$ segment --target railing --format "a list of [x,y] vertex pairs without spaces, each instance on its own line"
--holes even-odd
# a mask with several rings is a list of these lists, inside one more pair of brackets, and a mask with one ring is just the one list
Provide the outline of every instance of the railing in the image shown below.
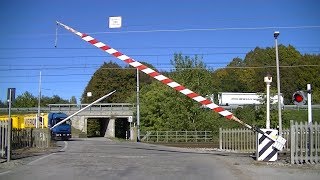
[[[12,129],[12,133],[11,148],[13,150],[28,147],[46,148],[50,146],[50,140],[51,142],[50,134],[48,129],[43,129],[27,128],[25,129]],[[1,157],[4,157],[6,153],[6,149],[8,145],[7,143],[8,137],[8,121],[0,121],[0,141],[1,151],[0,153]]]
[[320,125],[316,121],[313,125],[312,122],[310,125],[306,122],[298,124],[297,122],[290,121],[291,137],[291,164],[297,164],[312,163],[310,164],[316,163],[320,163]]
[[[99,111],[107,109],[112,111],[117,110],[131,110],[134,106],[133,104],[127,103],[103,103],[99,104],[96,104],[90,107],[89,107],[88,111],[96,110]],[[79,110],[85,107],[90,104],[49,104],[48,106],[50,111],[53,110],[67,110],[71,111],[75,110]]]
[[148,131],[146,134],[141,140],[147,142],[157,142],[170,143],[175,142],[173,143],[186,142],[190,143],[199,142],[212,142],[212,140],[213,136],[212,131]]
[[[134,104],[126,103],[99,103],[101,104],[96,104],[92,106],[87,110],[90,111],[99,111],[103,110],[114,111],[126,111],[131,110],[135,107]],[[42,112],[59,111],[65,110],[70,111],[75,111],[79,110],[84,107],[88,105],[89,104],[49,104],[48,107],[42,107],[40,108]],[[17,112],[36,112],[38,111],[38,107],[32,107],[30,108],[11,108],[11,111]],[[0,112],[7,112],[8,110],[8,108],[0,108]]]
[[224,150],[234,151],[247,152],[254,152],[256,148],[256,137],[257,139],[256,133],[248,129],[225,129],[219,128],[219,149]]
[[45,129],[28,128],[26,129],[13,129],[12,132],[12,149],[18,149],[26,147],[33,147],[42,148],[46,148],[50,146],[50,138],[48,129],[44,128]]
[[[255,153],[256,151],[256,147],[257,139],[256,141],[257,136],[256,132],[254,132],[248,129],[241,129],[243,128],[235,129],[224,129],[220,128],[219,131],[219,148],[222,150],[232,151],[234,152]],[[283,134],[282,137],[284,137],[287,141],[283,150],[284,152],[289,151],[290,144],[289,139],[290,135],[289,130],[282,130]]]

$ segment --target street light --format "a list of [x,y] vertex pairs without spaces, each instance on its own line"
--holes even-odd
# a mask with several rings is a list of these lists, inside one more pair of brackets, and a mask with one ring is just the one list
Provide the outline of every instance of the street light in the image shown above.
[[274,34],[275,41],[276,57],[276,61],[277,77],[277,82],[278,104],[278,114],[279,118],[278,116],[279,122],[279,135],[282,136],[282,127],[281,110],[281,105],[280,88],[280,74],[279,65],[278,48],[278,44],[277,39],[280,33],[279,31],[275,31]]
[[266,125],[266,129],[270,129],[270,85],[272,81],[272,78],[270,74],[266,74],[268,75],[264,77],[264,82],[266,83],[267,93],[267,112]]

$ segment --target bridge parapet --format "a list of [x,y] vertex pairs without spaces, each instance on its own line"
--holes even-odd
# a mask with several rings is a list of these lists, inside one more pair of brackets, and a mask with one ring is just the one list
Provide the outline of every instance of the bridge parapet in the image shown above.
[[[88,108],[86,111],[132,111],[134,107],[134,105],[129,103],[103,103],[99,104],[96,104]],[[49,111],[77,111],[83,108],[89,104],[49,104],[48,107],[49,107]]]
[[[81,113],[82,114],[93,115],[91,114],[110,115],[116,114],[119,115],[132,115],[134,110],[134,104],[126,103],[103,103],[99,104],[96,104],[90,107]],[[64,112],[68,113],[75,112],[88,105],[89,104],[49,104],[48,107],[41,107],[41,112]],[[34,107],[30,108],[11,108],[11,111],[16,112],[24,112],[33,113],[38,111],[38,107]],[[7,112],[8,108],[0,108],[0,111],[5,112]]]

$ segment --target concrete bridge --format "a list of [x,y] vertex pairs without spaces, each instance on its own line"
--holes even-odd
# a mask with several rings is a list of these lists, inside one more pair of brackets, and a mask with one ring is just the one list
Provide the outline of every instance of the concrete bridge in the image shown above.
[[[101,133],[106,137],[115,137],[116,131],[116,121],[129,121],[129,119],[132,119],[135,109],[133,104],[125,103],[102,103],[100,104],[96,104],[78,114],[72,118],[72,126],[77,129],[79,129],[82,133],[87,134],[88,119],[99,119],[101,126]],[[78,111],[89,104],[49,104],[48,107],[40,107],[41,113],[52,112],[62,112],[70,115]],[[32,108],[11,108],[12,114],[17,113],[21,114],[22,113],[37,113],[38,109],[36,106]],[[8,108],[0,108],[0,111],[4,112],[8,112]]]

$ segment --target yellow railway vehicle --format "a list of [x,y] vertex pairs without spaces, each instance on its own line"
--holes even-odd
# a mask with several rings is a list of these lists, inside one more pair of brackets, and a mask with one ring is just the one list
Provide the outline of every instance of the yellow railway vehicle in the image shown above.
[[[23,119],[24,127],[27,128],[35,128],[36,126],[37,114],[25,114],[23,115]],[[40,118],[38,124],[38,128],[47,128],[48,126],[48,114],[46,113],[41,113]]]
[[[35,113],[33,114],[27,114],[11,115],[12,123],[12,128],[22,129],[25,128],[36,128],[37,114]],[[40,118],[38,123],[38,128],[45,128],[52,127],[69,117],[64,113],[58,113],[52,112],[50,113],[41,113]],[[69,118],[68,120],[51,129],[51,135],[52,139],[53,139],[60,140],[58,139],[66,140],[70,139],[72,137],[71,130],[71,121]],[[4,116],[0,116],[0,121],[7,121],[8,119],[8,115],[2,115]]]
[[[17,115],[11,115],[12,121],[12,128],[16,128],[20,129],[27,128],[35,128],[36,126],[37,114],[21,114]],[[47,128],[48,126],[48,113],[41,113],[39,122],[38,123],[38,127],[41,128]],[[8,115],[4,115],[0,116],[0,121],[7,121],[8,119]]]
[[[11,115],[12,123],[12,128],[15,128],[20,129],[25,128],[24,124],[24,120],[23,115]],[[8,116],[9,115],[1,115],[0,117],[0,121],[7,121],[9,119]]]

